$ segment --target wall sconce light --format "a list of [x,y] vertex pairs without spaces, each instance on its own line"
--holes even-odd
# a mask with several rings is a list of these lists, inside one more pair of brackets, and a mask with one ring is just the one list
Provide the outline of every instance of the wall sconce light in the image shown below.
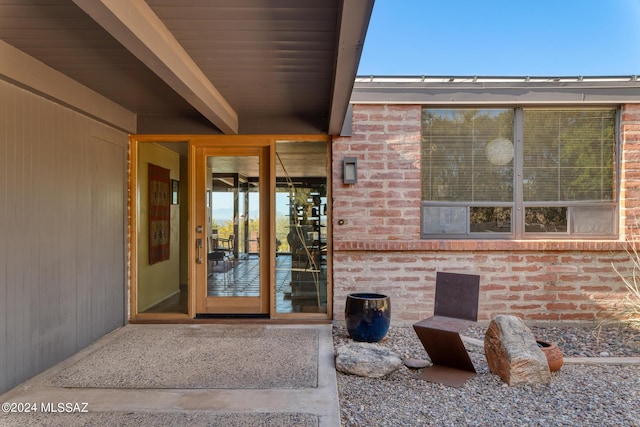
[[345,157],[343,160],[343,184],[355,184],[357,181],[357,157]]

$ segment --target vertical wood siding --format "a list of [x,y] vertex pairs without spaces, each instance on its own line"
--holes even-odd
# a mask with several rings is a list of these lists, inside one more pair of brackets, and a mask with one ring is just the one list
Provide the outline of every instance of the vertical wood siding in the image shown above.
[[125,192],[127,135],[69,109],[6,82],[0,81],[0,392],[5,391],[74,353],[125,322]]

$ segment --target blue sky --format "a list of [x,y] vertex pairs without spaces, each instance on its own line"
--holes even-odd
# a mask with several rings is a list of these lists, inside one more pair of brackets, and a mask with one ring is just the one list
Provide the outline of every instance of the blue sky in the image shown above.
[[573,76],[640,75],[640,0],[376,0],[357,75],[538,76]]

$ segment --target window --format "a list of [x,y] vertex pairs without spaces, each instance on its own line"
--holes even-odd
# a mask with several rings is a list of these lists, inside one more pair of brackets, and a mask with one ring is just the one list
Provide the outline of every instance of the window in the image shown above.
[[615,129],[616,108],[595,108],[437,109],[422,108],[422,237],[525,238],[564,237],[615,237],[617,228],[616,143]]

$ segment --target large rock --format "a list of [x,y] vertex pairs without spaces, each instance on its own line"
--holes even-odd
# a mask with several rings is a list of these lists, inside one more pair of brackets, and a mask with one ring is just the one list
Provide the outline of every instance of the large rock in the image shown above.
[[335,362],[337,370],[344,373],[367,377],[371,377],[376,378],[384,376],[396,370],[401,366],[402,362],[398,354],[382,346],[376,344],[357,342],[342,345],[337,349]]
[[528,383],[547,383],[551,381],[551,376],[547,360],[545,356],[538,346],[534,335],[521,319],[514,316],[498,315],[491,322],[486,332],[484,340],[485,354],[491,372],[499,376],[505,382],[511,386]]

